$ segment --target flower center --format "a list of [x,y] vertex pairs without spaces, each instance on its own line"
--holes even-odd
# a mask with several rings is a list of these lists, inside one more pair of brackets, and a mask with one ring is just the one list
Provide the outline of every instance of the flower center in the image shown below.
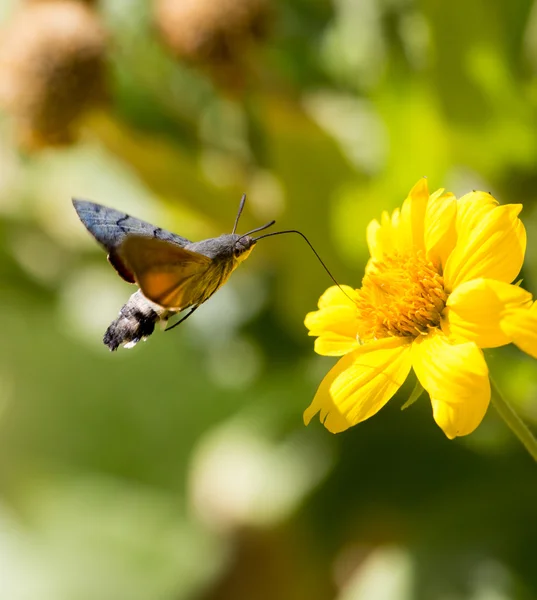
[[421,253],[411,254],[395,253],[385,257],[380,261],[372,261],[362,282],[362,286],[358,293],[357,307],[359,324],[358,335],[364,341],[392,336],[415,337],[421,334],[427,334],[430,329],[438,326],[447,297],[444,287],[443,278],[434,267]]

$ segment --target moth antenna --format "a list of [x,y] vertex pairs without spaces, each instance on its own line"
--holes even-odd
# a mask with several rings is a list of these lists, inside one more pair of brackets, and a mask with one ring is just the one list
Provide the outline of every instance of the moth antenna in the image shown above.
[[[249,235],[266,229],[274,225],[276,221],[274,220],[273,220],[268,223],[262,226],[256,228],[242,235],[240,239]],[[262,236],[260,237],[264,237],[266,236]],[[260,238],[255,238],[258,239]]]
[[273,232],[269,233],[253,238],[256,242],[261,239],[277,235],[294,233],[300,235],[304,239],[311,249],[331,279],[334,283],[351,302],[356,303],[356,301],[349,296],[334,277],[313,246],[306,236],[301,232],[297,230],[283,230],[285,231]]
[[243,210],[245,204],[246,198],[246,194],[243,194],[241,198],[241,199],[238,211],[232,232],[232,234],[235,234],[241,214]]

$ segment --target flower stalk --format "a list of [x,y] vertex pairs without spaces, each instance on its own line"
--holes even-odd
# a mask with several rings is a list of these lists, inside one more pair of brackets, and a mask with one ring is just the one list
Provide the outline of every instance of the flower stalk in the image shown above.
[[531,456],[537,463],[537,440],[515,410],[511,403],[507,401],[492,378],[491,379],[491,401],[494,406],[501,417],[523,445]]

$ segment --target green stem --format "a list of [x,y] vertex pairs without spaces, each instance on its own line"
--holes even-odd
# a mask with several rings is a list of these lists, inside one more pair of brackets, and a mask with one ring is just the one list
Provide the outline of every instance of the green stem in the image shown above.
[[526,449],[536,462],[537,460],[537,440],[529,429],[519,416],[513,407],[502,395],[495,382],[491,380],[491,400],[496,409],[499,414]]

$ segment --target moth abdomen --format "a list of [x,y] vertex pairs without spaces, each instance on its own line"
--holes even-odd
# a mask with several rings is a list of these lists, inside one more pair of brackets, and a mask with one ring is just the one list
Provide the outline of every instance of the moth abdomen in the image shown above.
[[157,305],[149,300],[139,290],[131,296],[126,304],[121,308],[118,318],[113,321],[105,332],[103,339],[104,344],[112,351],[117,350],[119,346],[124,346],[130,348],[140,341],[144,340],[152,334],[156,323],[162,320],[167,320],[168,316],[173,313]]

